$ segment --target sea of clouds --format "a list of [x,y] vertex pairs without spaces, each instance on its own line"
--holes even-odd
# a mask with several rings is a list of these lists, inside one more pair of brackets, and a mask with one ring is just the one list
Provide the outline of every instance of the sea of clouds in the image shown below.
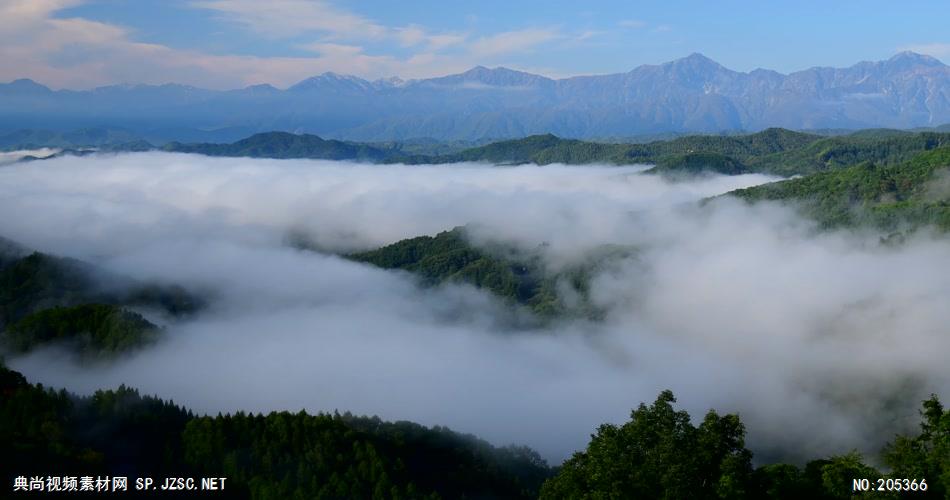
[[[750,206],[727,197],[702,204],[698,200],[776,179],[760,175],[712,176],[677,182],[642,173],[643,167],[587,166],[380,166],[330,161],[215,158],[164,152],[62,158],[3,166],[0,175],[0,235],[34,249],[90,261],[110,271],[141,280],[180,284],[214,298],[207,310],[188,320],[168,323],[164,341],[109,364],[79,364],[59,349],[46,349],[7,361],[33,381],[86,393],[124,383],[202,412],[291,410],[344,411],[448,426],[498,443],[528,444],[555,464],[583,446],[600,422],[625,422],[631,409],[669,387],[696,419],[709,409],[740,414],[748,429],[747,441],[761,459],[796,459],[857,449],[873,453],[896,432],[914,429],[920,400],[934,391],[948,398],[950,335],[950,273],[942,272],[950,257],[950,241],[922,234],[899,246],[881,245],[878,234],[821,232],[789,208],[766,204]],[[604,244],[629,245],[637,250],[593,277],[590,299],[608,313],[602,321],[564,319],[543,329],[518,327],[510,307],[485,292],[458,285],[422,289],[411,276],[352,262],[335,254],[373,248],[417,235],[431,234],[468,224],[475,244],[502,242],[527,251],[540,251],[551,271],[583,261]],[[322,252],[295,249],[287,235],[302,235]]]

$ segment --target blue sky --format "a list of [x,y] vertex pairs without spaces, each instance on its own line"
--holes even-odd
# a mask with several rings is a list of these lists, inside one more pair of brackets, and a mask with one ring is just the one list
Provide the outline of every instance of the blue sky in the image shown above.
[[720,1],[487,1],[207,0],[4,0],[0,5],[0,81],[28,77],[56,88],[87,88],[106,84],[176,82],[211,88],[234,88],[264,82],[283,87],[311,75],[332,71],[370,78],[393,76],[416,78],[458,72],[478,64],[489,66],[502,65],[555,77],[628,71],[638,65],[662,63],[698,51],[732,69],[747,71],[760,67],[788,72],[815,66],[846,66],[862,60],[884,60],[900,50],[915,50],[950,62],[950,33],[944,28],[950,16],[950,1],[828,1],[768,2],[744,0]]

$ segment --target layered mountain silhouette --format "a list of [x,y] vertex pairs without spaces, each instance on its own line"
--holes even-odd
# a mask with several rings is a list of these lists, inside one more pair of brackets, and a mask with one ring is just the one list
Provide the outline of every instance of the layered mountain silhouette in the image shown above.
[[862,62],[846,68],[817,67],[788,74],[760,69],[749,72],[735,72],[698,53],[660,65],[643,65],[626,73],[553,79],[505,68],[476,67],[461,74],[418,80],[386,79],[373,81],[327,72],[282,90],[265,84],[225,92],[180,85],[123,85],[102,87],[87,91],[53,90],[27,79],[0,85],[0,130],[30,128],[116,127],[167,140],[233,140],[259,131],[280,130],[318,134],[324,137],[368,141],[420,138],[475,140],[552,133],[562,137],[603,138],[669,132],[718,132],[738,130],[753,131],[771,127],[802,129],[914,128],[950,123],[950,68],[935,58],[906,51],[884,61]]

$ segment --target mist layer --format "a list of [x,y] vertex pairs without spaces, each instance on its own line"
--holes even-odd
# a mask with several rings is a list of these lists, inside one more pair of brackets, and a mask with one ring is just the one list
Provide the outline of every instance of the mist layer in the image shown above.
[[[42,251],[79,258],[140,280],[180,284],[215,297],[208,311],[186,321],[168,324],[165,341],[107,365],[80,365],[55,348],[8,361],[32,380],[84,393],[125,383],[200,411],[342,410],[453,427],[496,442],[528,444],[556,463],[584,445],[598,423],[625,421],[631,408],[670,387],[694,416],[711,409],[739,413],[749,428],[749,443],[758,454],[793,458],[861,449],[869,452],[916,420],[917,401],[931,392],[941,393],[950,378],[943,354],[949,351],[950,274],[939,271],[950,256],[949,242],[923,235],[898,247],[880,245],[876,234],[818,232],[791,209],[770,205],[749,206],[727,198],[699,206],[698,199],[773,180],[761,175],[705,177],[682,183],[640,173],[641,167],[498,167],[468,164],[444,166],[373,166],[340,162],[226,159],[174,154],[146,153],[61,158],[0,168],[0,214],[0,235]],[[334,254],[367,249],[468,224],[475,243],[502,242],[527,251],[540,251],[551,268],[582,262],[604,244],[631,246],[637,252],[600,270],[592,279],[591,300],[607,312],[603,321],[563,320],[543,330],[517,328],[510,306],[479,290],[458,284],[422,289],[411,276],[351,262]],[[303,234],[325,253],[296,250],[286,244],[288,234]]]

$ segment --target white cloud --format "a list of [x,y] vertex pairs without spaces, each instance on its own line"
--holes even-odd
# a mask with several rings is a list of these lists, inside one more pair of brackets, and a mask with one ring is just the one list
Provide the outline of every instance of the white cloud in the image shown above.
[[625,19],[627,20],[622,20],[617,23],[620,27],[631,29],[638,29],[646,27],[647,23],[643,21],[634,19]]
[[[405,47],[422,47],[427,50],[436,51],[461,45],[470,40],[469,34],[453,33],[433,33],[416,24],[399,27],[387,27],[362,17],[334,7],[327,2],[316,0],[279,0],[268,2],[260,2],[252,0],[210,0],[194,2],[192,6],[218,11],[230,19],[268,36],[277,37],[287,37],[307,33],[317,33],[331,40],[370,40],[389,37]],[[551,29],[530,28],[494,34],[475,39],[466,47],[466,51],[477,57],[493,56],[527,50],[558,37],[557,30]]]
[[28,31],[30,25],[47,18],[54,12],[81,4],[83,0],[8,0],[0,4],[0,24],[4,29],[0,30],[0,34],[9,33],[13,30],[18,29],[22,31]]
[[60,149],[50,148],[39,148],[41,149],[29,150],[17,150],[0,152],[0,166],[15,163],[25,157],[30,156],[37,158],[44,158],[60,152]]
[[343,56],[348,57],[360,55],[364,49],[358,46],[332,43],[314,43],[302,46],[302,48],[327,56]]
[[423,46],[425,49],[438,51],[464,42],[468,39],[468,34],[454,33],[449,32],[434,34],[417,25],[410,25],[405,27],[393,29],[394,36],[403,47],[410,47]]
[[317,0],[269,0],[265,1],[247,0],[209,0],[192,2],[193,7],[212,10],[221,14],[224,18],[238,23],[258,33],[271,37],[288,37],[311,32],[320,32],[334,38],[348,39],[356,37],[365,38],[374,38],[384,36],[387,32],[387,28],[367,18],[336,8],[328,2]]
[[422,28],[417,25],[410,25],[403,28],[396,28],[397,37],[404,46],[413,46],[422,43],[427,37],[426,33]]
[[573,41],[586,41],[596,37],[604,35],[607,32],[598,30],[588,30],[579,33],[573,37]]
[[[213,10],[266,36],[313,32],[317,40],[302,47],[316,52],[318,56],[278,56],[268,57],[232,54],[215,54],[136,41],[134,32],[124,27],[82,18],[54,18],[59,10],[82,3],[77,0],[10,0],[0,6],[0,81],[27,77],[57,88],[86,88],[115,83],[184,83],[206,88],[232,88],[263,83],[286,87],[310,76],[328,71],[374,78],[396,75],[408,78],[421,78],[463,71],[478,64],[504,63],[496,58],[533,48],[556,37],[552,30],[532,29],[503,33],[472,40],[470,34],[450,32],[430,32],[419,26],[391,28],[319,1],[290,0],[275,2],[254,2],[242,0],[212,0],[192,4]],[[410,54],[368,53],[363,42],[377,43],[380,39],[395,41],[410,50]]]
[[425,40],[428,45],[428,47],[434,50],[439,50],[459,45],[466,41],[470,35],[455,33],[443,33],[441,34],[428,34]]
[[259,2],[251,0],[209,0],[193,2],[191,6],[218,11],[226,19],[239,23],[258,33],[275,38],[292,37],[303,34],[315,34],[326,40],[351,40],[366,41],[386,38],[395,40],[405,47],[422,46],[429,50],[438,50],[464,42],[468,35],[453,33],[432,33],[416,23],[401,27],[388,27],[363,17],[332,6],[329,2],[314,0],[281,0],[266,2]]
[[[48,353],[8,360],[33,380],[83,391],[126,383],[206,412],[275,409],[344,410],[445,425],[502,443],[513,441],[530,444],[556,460],[585,444],[597,423],[625,421],[631,408],[669,386],[696,417],[709,408],[741,412],[751,448],[817,455],[859,449],[871,451],[905,425],[915,424],[918,399],[950,387],[950,370],[947,366],[950,274],[936,272],[950,257],[949,240],[920,237],[898,247],[881,247],[875,235],[820,233],[790,210],[769,205],[751,207],[725,199],[698,209],[691,203],[705,196],[768,180],[764,176],[716,177],[674,184],[627,167],[376,166],[334,162],[261,160],[150,153],[57,159],[0,168],[0,213],[18,213],[0,220],[0,234],[41,249],[93,260],[111,270],[142,279],[160,279],[217,289],[219,299],[203,315],[169,326],[168,341],[111,366],[81,367]],[[410,277],[286,247],[282,238],[293,228],[329,248],[346,249],[369,247],[470,222],[481,224],[475,240],[501,239],[526,249],[542,248],[551,266],[577,259],[601,243],[634,245],[638,252],[598,271],[592,284],[592,298],[609,311],[604,322],[559,322],[546,331],[523,331],[490,296],[465,287],[417,288]]]
[[542,44],[558,39],[562,36],[556,28],[528,28],[526,29],[509,31],[479,38],[473,41],[469,46],[471,53],[477,57],[487,57],[516,52],[523,52],[534,48]]

